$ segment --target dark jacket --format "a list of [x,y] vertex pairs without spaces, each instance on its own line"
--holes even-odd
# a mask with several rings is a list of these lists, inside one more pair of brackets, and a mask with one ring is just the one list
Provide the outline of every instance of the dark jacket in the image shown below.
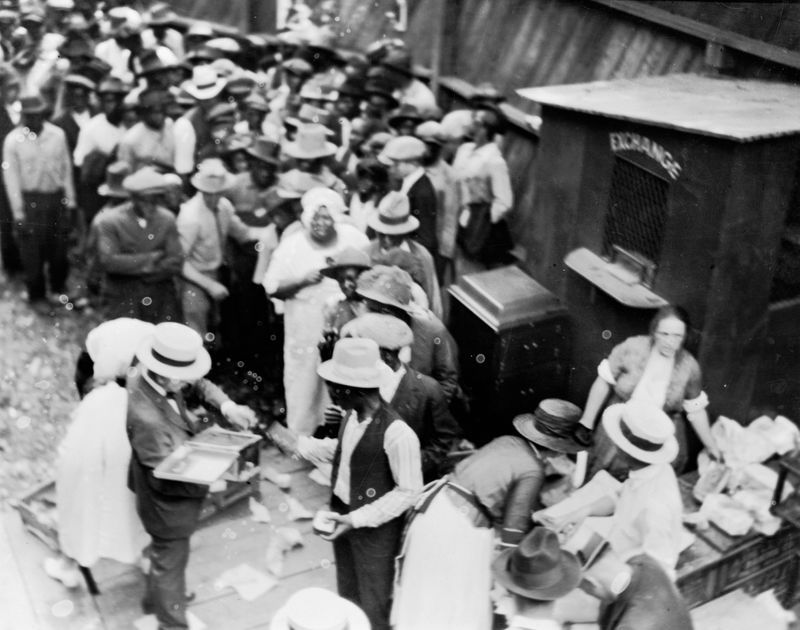
[[407,195],[409,199],[411,214],[419,220],[420,225],[415,234],[415,239],[435,256],[439,250],[436,232],[437,218],[438,198],[435,188],[427,175],[422,175],[409,189]]
[[415,313],[411,315],[410,327],[413,333],[413,341],[411,347],[411,357],[410,366],[423,374],[433,377],[441,386],[448,403],[459,393],[457,356],[456,345],[452,337],[440,319],[431,313]]
[[[208,486],[155,478],[153,473],[155,468],[179,446],[192,437],[196,430],[189,419],[176,412],[165,397],[160,394],[138,374],[128,380],[127,387],[129,395],[127,417],[127,430],[132,449],[128,480],[128,486],[136,495],[137,511],[147,532],[152,536],[164,539],[176,539],[189,537],[196,528],[203,502],[208,490]],[[216,396],[224,396],[218,389],[212,387]],[[220,406],[221,400],[210,400],[213,405]]]
[[451,415],[441,386],[433,378],[426,376],[408,366],[390,403],[391,407],[397,411],[405,422],[414,430],[420,440],[422,469],[425,484],[448,472],[447,455],[460,435],[460,428]]
[[65,134],[69,150],[70,158],[73,155],[77,142],[80,131],[80,127],[68,110],[65,110],[60,116],[53,118],[51,122],[63,130]]

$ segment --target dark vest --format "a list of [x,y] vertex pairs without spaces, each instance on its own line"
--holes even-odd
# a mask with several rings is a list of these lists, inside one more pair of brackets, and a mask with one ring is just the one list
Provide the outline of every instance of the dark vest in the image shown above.
[[[350,512],[372,502],[391,491],[396,486],[392,473],[388,457],[384,449],[384,435],[392,421],[399,421],[400,415],[383,402],[353,452],[350,461]],[[341,457],[341,438],[346,422],[340,430],[339,441],[334,457],[331,481],[331,487],[335,489]]]
[[195,132],[196,140],[194,155],[196,164],[201,153],[208,145],[214,144],[210,131],[210,127],[206,119],[204,112],[198,107],[194,107],[185,113],[184,116],[191,124]]

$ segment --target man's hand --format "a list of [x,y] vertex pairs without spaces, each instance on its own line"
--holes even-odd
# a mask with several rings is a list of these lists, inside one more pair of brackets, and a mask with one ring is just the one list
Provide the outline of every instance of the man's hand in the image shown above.
[[227,288],[221,283],[217,282],[212,282],[208,288],[208,292],[212,298],[214,300],[219,302],[225,299],[229,296],[229,292]]
[[337,527],[331,535],[327,536],[320,536],[326,540],[333,541],[354,528],[350,515],[333,513],[326,513],[327,518],[337,522]]
[[220,410],[225,418],[230,422],[242,429],[247,430],[259,423],[257,417],[253,410],[247,406],[234,403],[231,401],[226,401],[222,406]]

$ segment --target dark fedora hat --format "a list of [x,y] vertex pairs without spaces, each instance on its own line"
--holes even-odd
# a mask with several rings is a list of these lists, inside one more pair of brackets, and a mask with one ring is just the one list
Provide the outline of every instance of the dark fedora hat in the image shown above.
[[580,563],[573,554],[560,548],[557,535],[554,531],[541,527],[536,527],[525,537],[517,547],[503,551],[492,564],[492,570],[497,581],[509,591],[535,600],[552,601],[567,594],[577,586],[581,579]]
[[246,150],[247,154],[259,161],[278,166],[280,162],[278,155],[281,146],[276,143],[263,137],[257,137]]
[[568,401],[557,399],[546,399],[541,401],[533,414],[528,413],[520,415],[514,418],[513,423],[517,431],[526,439],[547,448],[564,453],[574,453],[588,448],[588,441],[580,429],[581,409]]
[[425,121],[425,118],[414,105],[407,103],[402,103],[400,107],[391,112],[387,120],[390,127],[395,128],[399,126],[403,121],[408,120],[413,121],[417,125]]

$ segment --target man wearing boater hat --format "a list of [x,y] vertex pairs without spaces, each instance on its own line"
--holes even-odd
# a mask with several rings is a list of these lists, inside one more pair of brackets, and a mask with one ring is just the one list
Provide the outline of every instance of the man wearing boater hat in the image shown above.
[[[127,383],[128,394],[127,430],[132,449],[128,480],[129,487],[136,495],[137,511],[147,532],[152,538],[149,555],[151,564],[142,605],[145,613],[156,614],[160,630],[188,629],[186,614],[187,596],[185,574],[190,549],[189,540],[197,526],[203,501],[209,490],[209,486],[161,479],[154,476],[154,469],[179,446],[209,425],[188,412],[183,396],[188,386],[201,380],[211,367],[211,360],[199,335],[185,325],[172,322],[158,324],[137,350],[138,367]],[[247,429],[255,420],[254,414],[241,413],[242,408],[231,401],[216,386],[204,381],[201,391],[205,400],[220,409],[228,419]],[[239,412],[232,413],[231,405]]]
[[398,549],[403,526],[403,514],[414,502],[422,487],[419,440],[413,430],[381,399],[380,388],[384,378],[377,344],[370,339],[341,339],[334,348],[333,358],[319,365],[318,375],[326,381],[332,401],[344,410],[345,416],[338,438],[317,439],[305,436],[298,436],[276,423],[269,429],[270,435],[282,449],[312,461],[333,463],[331,509],[326,515],[337,524],[329,539],[333,541],[339,595],[361,606],[367,615],[373,630],[388,630],[395,557]]
[[624,560],[643,554],[653,558],[672,578],[681,549],[683,505],[676,476],[670,464],[677,455],[679,448],[673,422],[660,408],[646,402],[633,399],[627,402],[610,405],[603,414],[603,425],[630,471],[628,477],[615,494],[609,494],[590,505],[546,524],[560,531],[566,526],[575,525],[588,516],[613,516],[609,542],[614,552]]

